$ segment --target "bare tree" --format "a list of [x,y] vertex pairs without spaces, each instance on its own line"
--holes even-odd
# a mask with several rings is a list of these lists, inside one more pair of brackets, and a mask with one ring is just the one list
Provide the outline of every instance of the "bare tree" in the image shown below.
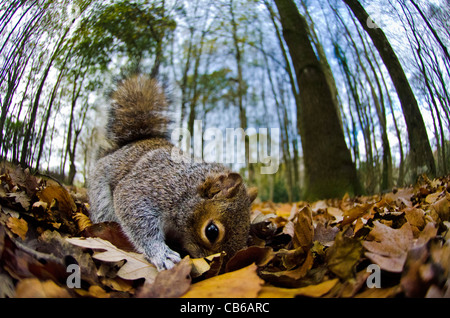
[[287,44],[294,67],[300,94],[302,108],[296,110],[300,121],[301,135],[306,175],[306,198],[334,197],[340,196],[347,192],[354,194],[360,191],[356,173],[356,169],[346,144],[338,113],[338,107],[334,104],[332,94],[322,67],[315,54],[308,37],[308,28],[304,17],[300,15],[296,6],[292,0],[275,0],[283,29],[283,36]]
[[436,173],[435,163],[423,119],[416,99],[408,80],[398,59],[388,40],[383,31],[379,28],[369,26],[367,22],[370,17],[360,3],[356,0],[344,0],[358,20],[363,28],[371,38],[381,57],[391,77],[401,104],[407,128],[409,140],[411,158],[412,164],[410,168],[414,179],[422,172],[426,172],[433,177]]

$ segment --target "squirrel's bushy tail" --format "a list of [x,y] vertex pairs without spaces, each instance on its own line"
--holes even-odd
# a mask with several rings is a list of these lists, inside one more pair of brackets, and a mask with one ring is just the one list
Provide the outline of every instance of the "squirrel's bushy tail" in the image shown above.
[[107,135],[110,140],[121,146],[139,140],[160,137],[166,138],[170,121],[169,117],[167,116],[168,102],[163,90],[155,80],[142,75],[138,75],[127,79],[120,84],[112,96],[113,102],[111,106],[107,127]]

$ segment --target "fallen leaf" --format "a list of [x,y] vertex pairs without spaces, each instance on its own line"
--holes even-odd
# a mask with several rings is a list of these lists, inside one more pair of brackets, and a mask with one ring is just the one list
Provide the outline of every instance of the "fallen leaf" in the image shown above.
[[283,229],[283,234],[289,235],[291,239],[295,234],[295,230],[294,223],[292,221],[288,221],[288,222]]
[[442,222],[443,221],[450,221],[450,194],[446,192],[445,196],[444,196],[440,199],[436,201],[431,205],[432,209],[434,209],[439,216]]
[[[307,253],[302,255],[303,259],[301,265],[296,268],[282,271],[261,271],[260,273],[261,277],[268,281],[281,285],[286,286],[298,286],[301,279],[306,276],[306,275],[313,265],[314,259],[311,249]],[[301,248],[298,249],[301,250]]]
[[7,193],[7,198],[13,198],[14,202],[21,205],[20,206],[24,209],[22,210],[28,211],[28,208],[29,210],[31,200],[28,195],[24,192],[20,191],[21,192],[11,193]]
[[386,288],[369,288],[362,292],[356,295],[355,294],[355,298],[391,298],[395,296],[401,292],[401,288],[398,286],[392,286],[394,287]]
[[429,222],[429,224],[428,222],[422,232],[421,231],[417,240],[414,244],[414,246],[418,246],[427,244],[430,239],[434,238],[437,234],[438,229],[435,227],[433,223]]
[[314,232],[314,227],[312,221],[312,209],[308,206],[306,206],[300,210],[294,220],[294,234],[292,240],[294,248],[302,247],[305,252],[311,248],[313,240]]
[[263,241],[263,245],[266,240],[275,235],[278,229],[277,224],[273,221],[278,217],[274,214],[264,214],[261,212],[257,211],[253,213],[253,217],[250,226],[250,235],[253,239],[258,238]]
[[263,266],[267,264],[274,256],[273,250],[269,247],[264,247],[252,246],[237,252],[227,263],[225,271],[228,272],[234,271],[247,266],[254,263],[258,266]]
[[227,273],[207,279],[191,285],[190,289],[182,298],[253,298],[257,296],[263,283],[263,280],[259,278],[256,272],[258,267],[254,264],[253,264],[236,271]]
[[354,295],[364,287],[367,286],[367,279],[371,274],[369,271],[368,273],[365,269],[356,273],[355,279],[350,279],[343,282],[342,281],[342,286],[335,296],[341,298],[347,298],[354,297]]
[[95,298],[110,298],[110,294],[105,291],[104,289],[99,286],[95,285],[93,285],[89,287],[89,295]]
[[6,224],[9,229],[15,234],[19,236],[22,240],[25,240],[26,234],[28,230],[28,223],[23,219],[19,219],[14,217],[10,217],[7,222]]
[[433,273],[428,273],[433,270],[426,262],[429,256],[427,246],[423,245],[419,247],[409,250],[405,263],[404,269],[400,283],[407,297],[423,297],[430,286],[431,285],[430,278],[434,276]]
[[402,271],[406,258],[407,253],[413,242],[413,234],[410,224],[406,223],[399,229],[394,229],[379,222],[380,221],[374,221],[374,227],[368,235],[368,240],[362,242],[363,246],[368,250],[365,254],[368,258],[385,270],[391,272],[396,272],[398,273]]
[[425,213],[422,209],[414,208],[406,208],[405,210],[404,208],[405,216],[405,217],[407,221],[411,226],[413,231],[414,236],[417,237],[421,230],[424,228],[425,224]]
[[[59,281],[64,280],[67,276],[66,268],[63,264],[63,261],[54,255],[28,248],[16,239],[14,239],[8,235],[3,235],[4,247],[1,258],[1,262],[3,269],[15,279],[32,278],[37,278],[40,280],[46,280],[50,279],[54,281]],[[31,240],[29,243],[35,244],[37,240]],[[20,244],[20,248],[16,245]],[[2,239],[0,235],[0,242]]]
[[126,292],[132,294],[134,294],[133,281],[127,280],[125,280],[119,277],[110,278],[108,277],[102,277],[101,282],[104,286],[116,291],[122,292]]
[[205,278],[216,276],[219,272],[222,266],[223,261],[226,254],[224,253],[216,253],[203,258],[197,258],[191,259],[192,266],[191,273],[191,277],[195,278],[205,274]]
[[282,204],[278,204],[276,208],[276,213],[277,215],[282,217],[287,218],[290,216],[292,208],[293,207],[292,204],[284,203]]
[[343,219],[341,223],[342,227],[348,224],[350,224],[358,218],[362,217],[366,213],[370,212],[370,208],[374,205],[370,203],[366,203],[368,204],[359,204],[352,208],[344,212]]
[[402,204],[407,207],[412,207],[413,205],[411,201],[411,198],[414,194],[414,190],[411,188],[406,188],[402,189],[395,189],[394,191],[387,194],[383,197],[389,202],[393,202],[396,205],[400,207]]
[[[450,230],[450,176],[432,180],[423,177],[416,186],[398,190],[382,195],[350,197],[347,193],[342,199],[330,199],[313,202],[284,203],[262,202],[252,205],[249,247],[236,254],[225,265],[226,257],[222,254],[191,260],[187,267],[181,263],[169,271],[158,272],[141,254],[127,253],[133,249],[117,223],[90,224],[88,206],[84,188],[66,187],[51,181],[37,179],[26,171],[18,170],[10,175],[2,172],[0,179],[0,295],[13,298],[18,290],[18,296],[28,293],[36,297],[60,296],[69,297],[177,297],[186,292],[187,297],[336,297],[450,297]],[[67,265],[79,265],[82,288],[66,289]],[[366,283],[370,274],[365,267],[372,262],[381,266],[381,288],[369,288]],[[90,247],[80,247],[65,240],[66,235],[88,237],[95,240],[89,243]],[[107,240],[97,245],[95,239]]]
[[203,258],[198,258],[194,259],[191,259],[192,263],[192,268],[191,273],[193,277],[198,277],[202,275],[204,273],[210,270],[210,264]]
[[[435,264],[439,264],[439,265],[443,271],[442,273],[445,278],[446,276],[449,281],[450,277],[450,243],[448,240],[446,243],[442,243],[438,244],[435,242],[429,246],[430,250],[431,259]],[[447,285],[448,289],[450,289],[450,285]]]
[[173,298],[182,296],[189,289],[191,282],[191,278],[190,274],[192,265],[188,256],[180,262],[170,269],[159,272],[156,277],[153,283],[147,283],[137,292],[136,297],[141,298]]
[[122,230],[120,225],[115,222],[104,222],[100,223],[92,224],[85,228],[81,235],[85,237],[97,237],[108,241],[118,248],[125,251],[136,252],[134,246],[128,239]]
[[[450,298],[450,293],[448,288],[447,290],[447,294],[443,294],[440,288],[435,285],[431,285],[425,296],[425,298]],[[450,279],[447,284],[449,287],[450,285]]]
[[441,194],[440,192],[435,192],[433,193],[432,193],[426,196],[425,201],[427,203],[431,204],[435,202],[436,202],[436,201]]
[[3,186],[2,187],[0,182],[0,184],[0,199],[6,199],[7,197],[7,192],[6,192],[4,187]]
[[253,203],[252,206],[252,210],[257,211],[264,214],[275,214],[276,212],[276,204],[270,201],[265,201],[267,202]]
[[303,263],[306,258],[307,253],[300,247],[300,248],[290,250],[282,249],[276,252],[275,255],[277,259],[279,258],[281,262],[280,267],[280,269],[283,269],[290,270],[298,266]]
[[42,201],[47,203],[48,207],[53,208],[57,203],[58,207],[58,210],[65,214],[66,217],[72,217],[72,215],[77,209],[76,205],[72,198],[68,192],[65,188],[59,185],[51,185],[46,187],[37,193],[38,198]]
[[433,287],[435,293],[438,289],[440,294],[444,295],[446,287],[445,283],[449,278],[450,254],[450,244],[444,244],[441,240],[436,239],[430,241],[426,244],[416,246],[408,251],[407,257],[400,282],[402,289],[407,297],[424,297],[428,294],[429,289]]
[[327,207],[327,213],[335,218],[336,221],[339,222],[343,220],[343,217],[344,213],[340,208],[332,207]]
[[85,253],[81,247],[71,244],[64,238],[61,235],[58,231],[55,230],[51,231],[46,229],[38,238],[36,243],[39,247],[39,251],[55,257],[60,260],[64,260],[64,264],[60,264],[64,267],[64,272],[66,272],[66,268],[68,264],[77,264],[80,268],[81,279],[93,285],[98,284],[97,268],[90,254],[89,253]]
[[35,194],[39,185],[39,181],[38,180],[35,176],[30,173],[30,169],[28,168],[24,169],[24,170],[19,166],[18,165],[15,169],[10,172],[11,182],[12,182],[17,185],[22,189],[26,191],[26,192],[30,198]]
[[364,223],[362,218],[358,218],[355,223],[353,232],[356,233],[364,228]]
[[361,242],[357,239],[349,237],[344,236],[342,232],[339,232],[336,236],[334,244],[330,247],[326,255],[326,260],[328,268],[335,274],[342,279],[349,279],[355,277],[355,270],[356,266],[359,262],[362,254],[362,247]]
[[149,263],[142,254],[123,251],[107,241],[99,238],[66,238],[67,241],[75,245],[96,250],[104,250],[102,251],[96,251],[92,257],[105,262],[117,262],[122,260],[126,260],[126,263],[121,267],[117,273],[118,276],[124,279],[134,280],[145,277],[146,281],[153,282],[158,272],[155,266]]
[[324,245],[325,246],[329,246],[333,245],[336,236],[339,231],[339,227],[333,227],[328,225],[324,225],[324,223],[318,223],[315,229],[314,230],[314,234],[313,241],[317,241]]
[[75,213],[73,218],[77,223],[79,231],[83,231],[87,228],[93,225],[92,221],[90,220],[88,216],[80,212],[76,212],[78,213]]
[[41,211],[45,211],[47,209],[48,205],[46,202],[42,201],[35,201],[37,202],[33,203],[32,208],[35,209],[41,209]]
[[51,280],[41,281],[36,278],[30,278],[19,281],[16,287],[15,297],[20,298],[70,298],[71,296],[67,289],[61,287]]
[[316,213],[320,210],[324,210],[327,209],[328,205],[326,201],[327,200],[320,200],[315,202],[314,202],[310,204],[312,211]]
[[290,288],[282,288],[270,286],[266,286],[262,287],[261,291],[258,295],[258,298],[290,298],[298,296],[309,297],[320,297],[326,294],[335,286],[339,279],[332,279],[316,285],[310,285],[305,287],[288,289]]
[[15,288],[13,280],[10,276],[6,274],[0,273],[0,298],[13,298],[15,295]]
[[109,293],[107,293],[104,289],[97,285],[93,285],[89,287],[88,291],[81,289],[75,289],[75,292],[81,296],[83,297],[102,298],[109,298],[111,297]]

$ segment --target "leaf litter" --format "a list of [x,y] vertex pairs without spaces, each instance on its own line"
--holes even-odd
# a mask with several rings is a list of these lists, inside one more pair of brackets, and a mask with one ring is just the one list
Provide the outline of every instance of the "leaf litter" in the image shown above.
[[[172,269],[160,272],[140,254],[136,252],[117,224],[112,221],[93,225],[89,218],[89,204],[84,189],[68,188],[50,179],[34,177],[29,171],[18,168],[2,171],[0,178],[0,297],[89,297],[93,298],[166,297],[259,297],[263,298],[320,297],[332,298],[347,297],[364,298],[383,297],[450,297],[450,176],[430,180],[423,175],[415,186],[393,190],[386,194],[351,198],[347,195],[340,199],[277,204],[272,202],[256,202],[252,207],[249,247],[240,251],[226,262],[224,253],[198,259],[185,258]],[[80,284],[70,289],[67,283],[73,273],[67,270],[72,263],[79,267]],[[379,269],[381,285],[371,289],[368,283],[374,267]]]

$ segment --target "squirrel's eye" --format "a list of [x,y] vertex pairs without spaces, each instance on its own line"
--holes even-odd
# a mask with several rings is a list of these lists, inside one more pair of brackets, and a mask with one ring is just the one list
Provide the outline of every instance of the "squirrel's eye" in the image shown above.
[[219,228],[212,222],[208,224],[208,225],[205,229],[205,234],[209,241],[212,243],[218,238],[219,234]]

